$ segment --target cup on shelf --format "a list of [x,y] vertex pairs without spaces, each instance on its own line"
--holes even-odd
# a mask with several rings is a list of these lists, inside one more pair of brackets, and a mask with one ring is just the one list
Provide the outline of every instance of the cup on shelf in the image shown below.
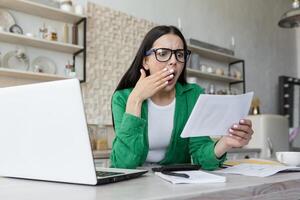
[[200,71],[206,73],[207,73],[207,68],[208,68],[205,64],[201,64],[200,67]]
[[214,73],[214,71],[212,67],[210,66],[208,67],[207,68],[207,72],[210,73]]
[[223,76],[224,74],[224,69],[222,68],[217,68],[215,73],[220,76]]

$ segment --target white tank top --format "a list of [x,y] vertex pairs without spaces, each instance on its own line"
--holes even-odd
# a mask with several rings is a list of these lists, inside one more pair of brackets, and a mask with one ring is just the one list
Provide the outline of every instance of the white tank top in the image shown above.
[[175,108],[175,97],[171,104],[163,106],[156,105],[149,97],[148,102],[148,131],[149,151],[147,157],[146,162],[156,163],[164,159],[167,148],[170,142],[171,137],[173,128],[173,123]]

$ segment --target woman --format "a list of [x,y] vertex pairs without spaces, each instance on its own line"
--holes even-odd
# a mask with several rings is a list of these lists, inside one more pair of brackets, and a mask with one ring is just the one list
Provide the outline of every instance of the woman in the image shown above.
[[148,162],[162,165],[184,163],[191,163],[191,157],[194,164],[201,165],[203,169],[212,170],[218,168],[225,159],[227,151],[234,147],[242,147],[248,143],[253,133],[251,121],[243,118],[238,124],[233,124],[229,130],[229,134],[223,137],[216,142],[209,137],[181,138],[180,135],[195,104],[199,95],[203,93],[203,89],[195,84],[187,84],[185,77],[185,73],[186,63],[190,54],[183,36],[179,30],[173,26],[157,26],[147,33],[142,43],[132,64],[121,80],[112,98],[112,109],[114,126],[116,135],[113,145],[111,160],[112,167],[125,168],[135,168]]

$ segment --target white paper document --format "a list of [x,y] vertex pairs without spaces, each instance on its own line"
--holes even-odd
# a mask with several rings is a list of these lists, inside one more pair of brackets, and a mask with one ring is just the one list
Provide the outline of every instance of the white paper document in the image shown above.
[[205,95],[207,94],[200,95],[182,132],[181,135],[182,138],[202,136],[213,136],[226,135],[229,129],[234,123],[238,123],[240,119],[244,118],[248,115],[253,95],[253,91],[248,93],[239,95]]
[[160,172],[155,172],[155,174],[165,180],[174,184],[196,183],[213,183],[226,182],[226,177],[209,173],[204,172],[199,170],[196,170],[192,171],[176,171],[176,173],[183,173],[188,175],[190,177],[188,178],[180,177],[167,175],[163,174]]
[[290,171],[288,170],[299,171],[300,173],[300,167],[287,166],[281,165],[277,165],[257,164],[240,164],[235,166],[234,166],[224,169],[216,171],[214,171],[220,173],[235,174],[239,174],[247,176],[265,177],[270,176],[276,174],[277,172],[284,171]]

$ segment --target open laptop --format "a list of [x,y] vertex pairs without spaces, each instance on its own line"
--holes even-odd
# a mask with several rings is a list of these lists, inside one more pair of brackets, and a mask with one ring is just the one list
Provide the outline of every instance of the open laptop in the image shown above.
[[0,176],[61,182],[92,185],[110,183],[137,177],[147,172],[146,170],[137,170],[106,168],[97,169],[96,173],[91,147],[87,126],[79,81],[75,79],[48,82],[4,88],[0,88]]

